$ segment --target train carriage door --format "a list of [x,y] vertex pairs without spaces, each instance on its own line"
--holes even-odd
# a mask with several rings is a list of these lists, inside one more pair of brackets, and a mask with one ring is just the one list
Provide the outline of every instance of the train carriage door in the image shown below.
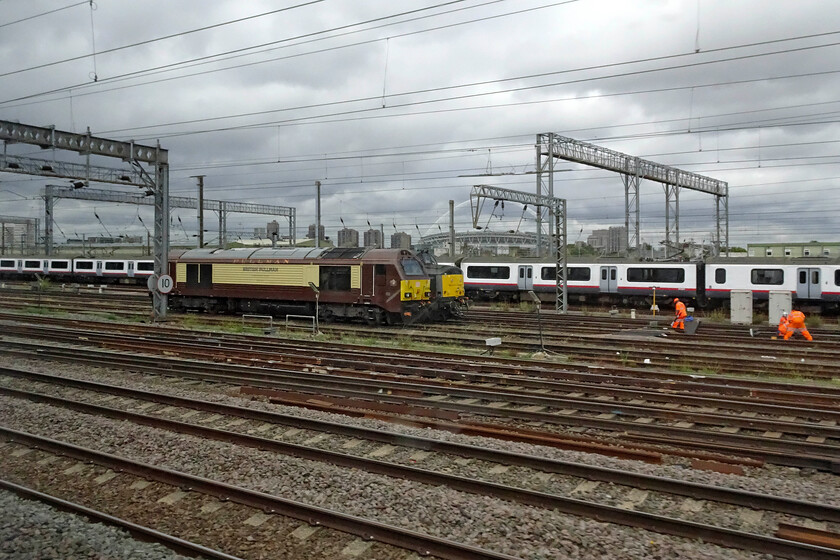
[[613,266],[600,266],[600,274],[599,287],[601,293],[617,293],[617,267]]
[[819,268],[797,268],[797,282],[796,295],[797,299],[821,299],[821,287],[820,283],[821,277],[821,272]]
[[99,260],[95,261],[95,266],[96,276],[102,276],[103,274],[103,261]]
[[533,266],[529,265],[518,265],[518,276],[517,285],[519,290],[533,290]]
[[374,283],[375,269],[376,265],[366,264],[363,263],[361,270],[361,296],[368,302],[375,293]]
[[133,279],[135,270],[134,267],[135,264],[134,261],[127,261],[127,276]]

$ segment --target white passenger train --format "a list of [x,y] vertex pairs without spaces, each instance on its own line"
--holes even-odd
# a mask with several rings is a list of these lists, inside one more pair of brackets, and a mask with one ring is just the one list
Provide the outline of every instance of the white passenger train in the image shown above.
[[[640,304],[652,302],[654,290],[657,298],[679,297],[693,302],[700,307],[721,305],[728,300],[733,290],[751,290],[754,300],[767,300],[771,291],[789,291],[793,300],[801,305],[817,305],[824,310],[837,310],[840,305],[840,261],[819,259],[773,260],[741,258],[732,258],[701,262],[644,262],[625,260],[590,260],[568,259],[567,292],[570,302]],[[477,299],[501,299],[518,301],[531,290],[550,300],[556,290],[556,264],[543,259],[490,257],[467,257],[457,263],[463,271],[465,290],[468,296]]]
[[154,273],[154,261],[137,259],[82,258],[10,257],[2,256],[0,260],[0,277],[7,279],[32,279],[39,275],[59,282],[84,281],[115,282],[146,282]]

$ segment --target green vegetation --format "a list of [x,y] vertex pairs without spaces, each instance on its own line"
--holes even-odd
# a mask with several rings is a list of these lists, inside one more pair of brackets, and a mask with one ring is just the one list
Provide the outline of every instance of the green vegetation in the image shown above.
[[729,316],[725,310],[721,308],[713,310],[706,314],[702,319],[718,323],[724,323],[729,321]]
[[807,316],[805,322],[807,327],[812,328],[817,328],[822,327],[824,323],[822,317],[817,314],[812,314]]
[[41,303],[41,297],[44,292],[48,291],[51,285],[50,279],[47,277],[43,277],[36,273],[36,281],[32,284],[32,288],[37,291],[38,297],[38,306],[40,309]]

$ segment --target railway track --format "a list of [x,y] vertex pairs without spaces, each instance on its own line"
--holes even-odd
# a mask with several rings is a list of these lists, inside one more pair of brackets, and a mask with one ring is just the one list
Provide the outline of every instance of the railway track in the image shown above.
[[[269,451],[333,464],[489,496],[674,535],[704,538],[707,542],[791,558],[836,558],[840,552],[774,537],[773,533],[782,524],[812,529],[815,521],[822,530],[835,530],[840,520],[840,509],[829,506],[618,471],[432,441],[374,430],[354,429],[285,415],[121,387],[8,369],[2,370],[2,394],[74,411]],[[123,471],[162,483],[197,489],[200,493],[266,509],[268,498],[183,474],[158,471],[151,466],[10,430],[2,430],[3,437],[14,442],[13,456],[26,457],[32,449],[90,462],[104,469]],[[467,557],[462,549],[455,555],[439,542],[416,542],[411,548],[449,558],[509,558],[489,553]],[[392,538],[366,526],[348,532],[385,542]],[[766,516],[748,532],[739,529],[749,519],[756,519],[756,508]],[[288,505],[276,500],[270,502],[272,511],[289,515]],[[39,454],[24,463],[23,468],[50,462]],[[720,504],[725,504],[730,527],[720,520]],[[610,483],[607,492],[597,491],[598,483]],[[467,477],[447,473],[454,470],[472,473]],[[99,480],[110,471],[95,470]],[[500,483],[499,479],[517,482],[517,486]],[[432,469],[420,468],[417,464],[432,464]],[[306,519],[311,523],[315,517],[308,511]],[[669,512],[679,517],[667,517],[660,512]],[[710,513],[718,522],[709,524]],[[300,518],[298,509],[290,516]]]
[[[391,338],[398,331],[398,339],[416,343],[451,345],[455,339],[461,348],[475,352],[486,349],[487,338],[502,337],[501,352],[511,355],[544,351],[562,359],[585,360],[616,368],[631,365],[664,368],[704,375],[748,375],[786,379],[810,378],[830,381],[840,376],[840,332],[835,329],[811,329],[818,342],[811,343],[770,340],[774,330],[767,327],[752,328],[753,338],[748,327],[718,325],[700,330],[697,336],[684,336],[664,328],[650,328],[648,320],[574,315],[543,315],[544,328],[538,328],[534,315],[473,311],[465,321],[398,329],[348,325],[322,325],[321,331],[335,338],[380,336]],[[98,300],[96,295],[81,305],[73,297],[41,303],[42,308],[68,313],[98,312],[108,316],[147,320],[149,316],[148,302],[133,302],[132,297],[120,296],[112,300]],[[242,328],[242,319],[224,316],[192,315],[173,315],[171,321]],[[29,311],[38,299],[29,295],[22,300],[18,295],[5,302],[5,309]]]
[[[547,372],[542,365],[524,362],[506,366],[500,361],[497,373],[465,374],[467,360],[436,355],[436,367],[429,368],[429,356],[416,356],[412,365],[409,360],[369,350],[348,348],[327,350],[317,346],[320,357],[313,362],[310,350],[290,350],[290,344],[236,337],[209,339],[182,331],[176,335],[134,326],[124,333],[71,329],[49,329],[10,325],[5,330],[20,337],[48,339],[57,342],[99,345],[112,351],[29,348],[39,356],[142,369],[152,373],[183,376],[281,392],[346,399],[356,408],[370,408],[372,403],[384,403],[429,416],[487,420],[501,426],[532,429],[536,424],[544,432],[559,434],[581,431],[610,443],[614,436],[626,445],[630,442],[742,457],[778,464],[832,471],[840,469],[840,415],[836,408],[840,391],[764,388],[769,393],[729,399],[702,384],[686,375],[686,384],[693,389],[679,395],[672,378],[653,389],[633,389],[614,387],[622,381],[605,374],[591,390],[585,384],[565,385],[562,367]],[[26,343],[8,343],[4,351],[27,351]],[[224,365],[179,361],[175,356],[195,360],[215,359]],[[154,360],[126,354],[133,351],[165,356]],[[736,393],[762,388],[760,384],[738,387]],[[813,405],[802,408],[809,398]],[[705,390],[708,396],[695,394]]]

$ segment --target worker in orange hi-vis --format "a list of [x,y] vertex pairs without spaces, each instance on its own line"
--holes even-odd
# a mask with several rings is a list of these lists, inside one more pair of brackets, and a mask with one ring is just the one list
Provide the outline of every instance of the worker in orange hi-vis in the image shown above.
[[777,336],[784,337],[787,332],[788,328],[788,316],[787,312],[783,312],[780,319],[778,326]]
[[803,312],[797,310],[793,310],[788,315],[788,322],[787,331],[784,336],[784,340],[788,340],[794,333],[801,333],[807,341],[812,341],[813,339],[805,324],[805,316]]
[[675,306],[675,318],[671,326],[672,328],[681,330],[685,330],[684,321],[687,316],[686,305],[677,298],[673,298],[673,302]]

